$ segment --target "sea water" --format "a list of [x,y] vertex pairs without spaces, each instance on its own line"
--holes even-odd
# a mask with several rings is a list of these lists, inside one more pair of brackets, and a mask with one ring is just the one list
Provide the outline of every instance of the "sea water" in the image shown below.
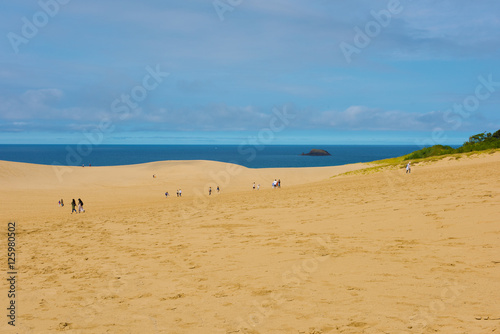
[[[366,162],[405,155],[419,149],[419,146],[397,145],[272,145],[265,146],[211,145],[99,145],[84,147],[79,147],[75,145],[0,145],[0,160],[50,165],[95,166],[105,166],[126,165],[168,160],[209,160],[239,164],[251,168],[315,167],[322,166],[334,166],[362,162]],[[332,156],[303,156],[302,153],[307,153],[313,148],[327,150]]]

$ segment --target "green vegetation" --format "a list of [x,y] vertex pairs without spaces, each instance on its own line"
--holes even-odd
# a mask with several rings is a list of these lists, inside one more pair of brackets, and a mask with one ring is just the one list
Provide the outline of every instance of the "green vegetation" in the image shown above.
[[427,147],[420,150],[414,152],[407,156],[406,155],[404,160],[412,160],[421,159],[433,156],[439,156],[443,155],[456,153],[454,149],[452,147],[448,146],[439,145],[435,145],[431,147]]
[[436,145],[416,151],[404,157],[404,160],[413,160],[436,156],[441,156],[449,154],[463,153],[481,151],[500,148],[500,129],[494,133],[482,133],[471,136],[468,141],[464,143],[461,147],[454,149],[450,146]]
[[483,133],[472,136],[460,147],[456,149],[449,146],[437,145],[419,150],[405,156],[398,157],[375,161],[371,162],[369,167],[340,174],[332,177],[352,175],[364,175],[371,174],[390,169],[402,169],[406,167],[408,160],[412,160],[412,163],[424,164],[434,162],[446,158],[454,159],[458,160],[465,156],[470,156],[476,154],[492,154],[499,151],[500,147],[500,129],[494,133]]

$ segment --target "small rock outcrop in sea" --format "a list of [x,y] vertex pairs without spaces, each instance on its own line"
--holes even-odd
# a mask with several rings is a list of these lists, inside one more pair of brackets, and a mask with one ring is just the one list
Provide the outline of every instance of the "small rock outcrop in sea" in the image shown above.
[[302,153],[302,155],[311,156],[330,156],[331,154],[324,150],[320,149],[313,149],[308,153]]

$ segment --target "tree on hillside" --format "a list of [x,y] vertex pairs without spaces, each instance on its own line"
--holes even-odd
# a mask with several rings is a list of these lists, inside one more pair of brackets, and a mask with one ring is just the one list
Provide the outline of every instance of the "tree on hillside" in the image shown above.
[[471,136],[468,141],[464,143],[461,147],[454,149],[452,147],[440,145],[435,145],[431,147],[426,147],[420,150],[413,152],[409,155],[405,156],[405,160],[410,160],[421,159],[426,158],[432,156],[437,156],[455,153],[463,153],[475,151],[479,151],[491,149],[495,149],[500,148],[500,130],[493,133],[485,132]]
[[491,137],[491,133],[490,133],[482,132],[484,133],[477,134],[470,137],[469,138],[468,142],[464,143],[466,144],[470,144],[479,143],[484,141],[489,137]]
[[485,132],[471,136],[468,141],[463,144],[467,145],[480,143],[488,141],[488,142],[493,141],[500,139],[500,130],[497,130],[495,133]]

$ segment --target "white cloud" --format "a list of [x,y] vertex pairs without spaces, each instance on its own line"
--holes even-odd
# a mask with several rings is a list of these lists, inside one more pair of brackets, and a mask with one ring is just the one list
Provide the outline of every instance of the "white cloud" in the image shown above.
[[323,129],[328,128],[340,130],[392,131],[432,131],[435,129],[456,130],[457,123],[460,125],[460,130],[465,130],[480,127],[482,123],[487,127],[487,121],[478,116],[467,118],[461,118],[458,123],[457,117],[451,117],[447,111],[433,111],[421,113],[395,110],[386,110],[361,106],[352,106],[344,110],[340,111],[331,110],[319,112],[306,117],[305,111],[298,114],[301,115],[300,124],[306,125],[311,128]]
[[[196,0],[174,2],[155,0],[142,3],[130,0],[118,2],[104,1],[70,2],[17,56],[6,48],[0,49],[0,92],[0,119],[17,122],[12,126],[37,128],[82,129],[110,116],[118,127],[149,129],[214,130],[255,130],[267,126],[273,104],[290,102],[296,105],[298,118],[290,126],[301,129],[417,130],[425,131],[440,126],[450,126],[444,120],[444,112],[436,111],[448,102],[436,103],[432,95],[470,93],[470,82],[483,73],[473,72],[479,68],[494,72],[480,62],[485,59],[494,65],[500,54],[499,1],[442,0],[400,1],[406,10],[392,18],[389,26],[348,66],[338,47],[341,41],[352,42],[355,26],[362,27],[373,18],[369,12],[385,9],[389,0],[317,1],[290,0],[264,1],[244,1],[221,22],[210,1]],[[143,109],[132,112],[122,121],[109,110],[113,100],[141,82],[145,66],[159,64],[173,74],[139,106]],[[0,14],[0,26],[6,31],[19,31],[22,16],[31,16],[38,6],[10,6]],[[496,111],[493,97],[483,106],[486,117],[463,120],[463,124],[491,124]],[[472,60],[449,66],[446,73],[435,59]],[[393,96],[393,102],[382,101],[384,96]],[[405,100],[419,101],[412,107]],[[417,72],[427,68],[425,75]],[[357,97],[358,90],[365,95]],[[413,81],[406,83],[410,75]]]
[[13,119],[18,120],[36,118],[50,118],[55,116],[55,110],[52,106],[57,104],[63,96],[63,92],[58,89],[39,89],[37,90],[29,90],[17,96],[0,97],[0,117],[3,119]]

